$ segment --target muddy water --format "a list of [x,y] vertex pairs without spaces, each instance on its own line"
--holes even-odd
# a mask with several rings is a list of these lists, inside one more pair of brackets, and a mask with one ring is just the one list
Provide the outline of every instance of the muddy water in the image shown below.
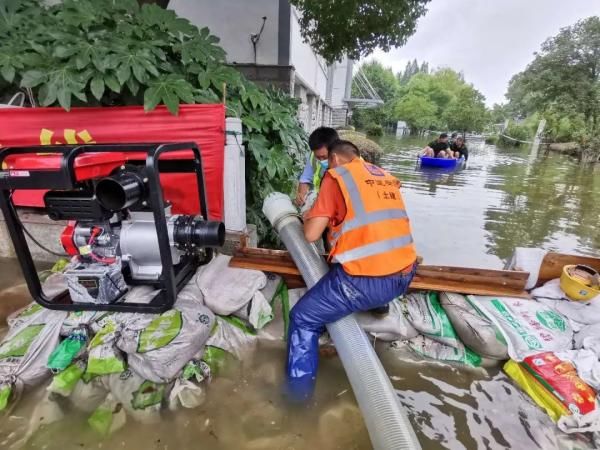
[[597,225],[600,212],[600,167],[583,167],[566,155],[540,153],[536,158],[527,147],[498,147],[477,142],[468,143],[470,156],[466,169],[453,172],[417,168],[416,161],[419,150],[432,139],[384,137],[379,143],[387,150],[381,164],[402,180],[404,196],[412,223],[417,248],[427,263],[498,268],[510,257],[515,247],[534,247],[586,255],[597,255],[600,248],[600,229]]
[[[531,159],[527,149],[501,149],[491,146],[471,145],[471,159],[467,169],[454,173],[420,171],[415,166],[416,153],[426,141],[385,138],[381,141],[387,151],[382,164],[403,179],[404,193],[419,251],[428,263],[500,267],[515,246],[535,246],[592,255],[600,244],[596,223],[600,206],[592,200],[600,191],[600,179],[593,169],[582,169],[565,157],[554,155]],[[343,370],[337,358],[322,359],[314,402],[303,407],[291,407],[282,400],[281,392],[284,351],[281,345],[263,344],[240,366],[214,380],[208,387],[206,402],[198,409],[164,413],[159,424],[142,425],[129,420],[125,427],[106,439],[98,438],[86,424],[87,415],[70,410],[62,421],[40,427],[23,447],[34,449],[193,449],[370,449],[369,439]],[[418,360],[404,349],[377,342],[376,348],[409,415],[424,449],[575,449],[596,448],[588,435],[567,436],[559,432],[549,418],[508,381],[499,368],[469,369]],[[9,415],[0,419],[0,448],[18,448],[31,425],[41,420],[36,408],[42,393],[27,394]],[[27,301],[28,297],[14,261],[0,261],[0,285],[7,290],[0,292],[0,313]]]

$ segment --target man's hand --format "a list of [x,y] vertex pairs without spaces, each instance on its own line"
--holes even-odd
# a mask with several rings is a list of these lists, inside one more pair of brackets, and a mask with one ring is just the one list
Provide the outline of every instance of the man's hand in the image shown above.
[[294,202],[297,207],[300,207],[304,205],[308,191],[309,191],[309,185],[305,183],[300,183],[298,186],[297,194],[295,199]]

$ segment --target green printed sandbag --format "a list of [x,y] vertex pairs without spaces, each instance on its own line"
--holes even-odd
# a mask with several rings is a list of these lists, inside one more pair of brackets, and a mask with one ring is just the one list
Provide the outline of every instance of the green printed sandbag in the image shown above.
[[231,257],[226,255],[219,255],[208,264],[200,269],[195,283],[202,295],[205,305],[216,314],[226,316],[240,314],[251,323],[255,329],[260,329],[272,319],[271,307],[261,291],[267,284],[267,276],[260,271],[228,267]]
[[201,354],[215,321],[214,314],[198,301],[178,298],[174,308],[159,315],[138,314],[124,315],[118,315],[120,330],[116,344],[118,348],[127,354],[128,365],[143,378],[158,383],[163,383],[173,381],[186,364],[198,354]]
[[467,347],[483,357],[498,360],[505,360],[509,359],[508,352],[508,345],[501,332],[495,325],[469,298],[459,294],[445,292],[440,294],[440,302],[452,324],[454,329],[466,347]]
[[495,324],[502,333],[508,345],[508,352],[511,359],[519,361],[532,354],[568,350],[572,348],[574,333],[568,318],[547,304],[530,299],[503,297],[472,296],[472,304],[477,304],[478,308]]
[[101,381],[112,397],[115,400],[122,405],[128,415],[136,421],[147,424],[155,423],[160,421],[160,414],[163,403],[167,397],[173,384],[155,383],[145,379],[130,369],[124,370],[124,372],[103,377]]
[[116,348],[116,341],[119,330],[119,324],[117,321],[117,315],[111,315],[105,317],[96,323],[97,331],[87,347],[88,357],[86,371],[83,378],[87,381],[99,376],[123,372],[127,368],[121,352]]
[[426,292],[420,291],[407,294],[401,301],[402,309],[404,315],[410,323],[419,333],[448,346],[458,348],[463,346],[439,300],[439,294],[436,292]]
[[11,328],[0,344],[0,410],[4,410],[12,397],[17,398],[24,389],[33,387],[52,375],[45,365],[49,356],[59,343],[59,335],[62,324],[66,316],[65,312],[48,310],[32,305],[13,317]]
[[238,360],[242,360],[246,354],[252,352],[256,343],[256,332],[241,320],[235,317],[225,317],[217,316],[216,321],[210,336],[207,341],[202,360],[210,367],[211,373],[215,376],[219,374],[229,363]]
[[376,316],[369,312],[360,312],[355,314],[355,318],[363,330],[379,340],[388,341],[393,341],[410,339],[417,336],[418,332],[404,315],[403,310],[402,299],[396,299],[389,303],[389,313],[382,317]]
[[280,276],[272,273],[265,273],[267,280],[265,287],[258,291],[248,304],[236,311],[232,315],[247,321],[256,329],[260,330],[274,319],[274,311],[273,307],[285,284]]
[[[404,341],[412,351],[422,356],[439,361],[461,363],[473,367],[479,367],[482,363],[482,358],[474,352],[464,346],[460,341],[456,341],[454,346],[447,345],[423,335]],[[401,345],[399,342],[392,345]]]

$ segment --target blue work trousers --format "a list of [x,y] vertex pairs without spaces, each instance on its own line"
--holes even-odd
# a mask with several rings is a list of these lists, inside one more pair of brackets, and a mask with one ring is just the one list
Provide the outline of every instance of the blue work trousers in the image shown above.
[[354,312],[364,311],[383,306],[406,292],[416,270],[416,263],[411,272],[379,277],[352,276],[347,274],[340,265],[336,263],[322,279],[303,296],[290,312],[290,322],[287,345],[287,391],[292,400],[298,401],[309,398],[314,391],[319,357],[319,337],[325,330],[325,325],[336,321]]

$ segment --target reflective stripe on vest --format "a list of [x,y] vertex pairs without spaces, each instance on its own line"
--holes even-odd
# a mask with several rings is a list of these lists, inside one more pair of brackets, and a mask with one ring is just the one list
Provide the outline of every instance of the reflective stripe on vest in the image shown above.
[[[342,222],[338,227],[330,231],[330,242],[332,249],[331,257],[333,262],[344,264],[347,269],[352,271],[356,274],[367,274],[379,275],[386,270],[380,268],[386,266],[384,261],[373,262],[372,257],[382,256],[388,253],[394,254],[394,261],[411,264],[414,254],[413,240],[408,223],[408,217],[402,202],[400,191],[395,184],[392,189],[396,189],[401,204],[396,203],[396,207],[388,208],[384,206],[385,200],[381,196],[379,202],[370,195],[369,191],[362,192],[357,183],[365,177],[357,170],[359,166],[354,163],[350,163],[336,168],[330,171],[338,181],[343,188],[344,195],[349,208],[348,219]],[[379,204],[379,208],[370,207],[368,212],[365,201],[370,202],[374,200]],[[361,169],[371,173],[372,168],[362,161]],[[367,266],[360,266],[362,260],[371,259]],[[398,224],[393,220],[406,220],[406,226]],[[386,175],[386,184],[393,177]],[[406,258],[401,257],[406,247]],[[382,232],[381,226],[388,231]],[[398,233],[388,232],[395,229]],[[392,228],[387,228],[387,221]],[[352,269],[345,264],[350,264]],[[403,265],[400,269],[407,267]],[[384,187],[383,192],[387,192]],[[364,226],[365,230],[361,231]]]
[[319,160],[315,156],[314,152],[311,151],[310,161],[313,172],[313,177],[312,181],[313,185],[313,190],[318,192],[320,187],[322,176],[322,167]]
[[369,213],[366,212],[360,195],[354,179],[349,171],[345,167],[341,166],[334,170],[341,176],[345,184],[351,200],[355,213],[355,218],[351,220],[344,222],[340,233],[344,233],[357,228],[363,226],[390,219],[403,219],[408,217],[406,211],[397,208],[385,210],[381,210]]
[[392,250],[404,247],[413,243],[412,235],[406,235],[383,241],[376,242],[359,247],[334,256],[333,261],[342,264],[382,253]]

